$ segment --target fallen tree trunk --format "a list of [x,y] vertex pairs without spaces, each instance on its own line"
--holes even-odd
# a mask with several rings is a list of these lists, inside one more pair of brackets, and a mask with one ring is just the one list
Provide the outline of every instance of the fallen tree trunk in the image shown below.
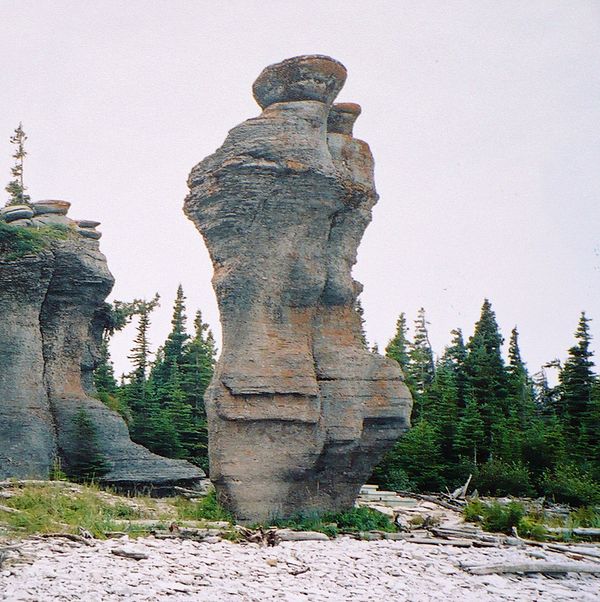
[[448,498],[449,501],[444,500],[432,495],[421,494],[410,492],[400,491],[396,493],[403,497],[408,497],[425,501],[428,501],[439,505],[447,509],[456,511],[461,512],[466,504],[466,502],[457,500],[451,500]]
[[583,527],[568,529],[570,528],[558,528],[546,527],[546,531],[551,534],[556,535],[574,535],[582,537],[596,538],[600,538],[600,528],[581,528]]
[[90,540],[83,537],[82,536],[69,533],[43,533],[41,534],[37,534],[32,538],[44,538],[42,539],[51,538],[61,538],[66,539],[89,546],[94,546],[93,540]]
[[561,563],[550,562],[534,562],[530,563],[494,564],[481,566],[463,567],[468,573],[479,575],[514,573],[567,573],[572,572],[577,573],[600,574],[600,566],[593,564]]

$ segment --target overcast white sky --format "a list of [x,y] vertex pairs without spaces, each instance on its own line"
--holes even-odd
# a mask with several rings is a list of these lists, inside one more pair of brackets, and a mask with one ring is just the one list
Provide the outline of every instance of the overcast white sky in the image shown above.
[[[210,282],[212,268],[200,236],[181,211],[189,169],[221,144],[230,128],[260,112],[251,95],[251,84],[265,65],[300,54],[321,52],[344,62],[350,74],[338,100],[358,102],[364,107],[354,134],[370,143],[376,162],[376,180],[381,198],[360,250],[355,275],[365,286],[363,297],[369,339],[383,347],[392,335],[398,313],[405,310],[411,323],[420,305],[426,308],[434,350],[440,354],[456,326],[470,336],[484,296],[491,300],[506,339],[515,323],[520,328],[522,352],[532,372],[551,358],[566,356],[582,308],[591,316],[596,352],[600,351],[600,8],[599,0],[439,1],[300,1],[104,0],[86,1],[0,0],[0,182],[10,180],[11,150],[8,139],[20,120],[29,136],[25,178],[33,199],[57,198],[72,201],[71,217],[99,219],[104,234],[100,245],[117,280],[112,298],[124,300],[161,293],[163,306],[155,313],[151,339],[155,348],[167,335],[175,289],[181,281],[188,298],[189,315],[199,307],[218,335],[220,330],[216,305]],[[118,373],[128,369],[126,357],[132,334],[130,330],[114,338],[113,353]]]

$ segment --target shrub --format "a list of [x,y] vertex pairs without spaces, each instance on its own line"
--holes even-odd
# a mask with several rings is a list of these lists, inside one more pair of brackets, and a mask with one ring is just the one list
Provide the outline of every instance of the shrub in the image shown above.
[[510,495],[519,496],[527,496],[535,494],[532,486],[530,474],[528,468],[519,462],[505,462],[501,460],[491,460],[480,466],[477,474],[474,479],[475,485],[480,492],[494,496]]
[[319,512],[297,514],[285,519],[274,519],[271,524],[278,527],[304,531],[316,531],[325,533],[330,536],[335,536],[340,532],[359,532],[375,530],[390,532],[396,532],[396,527],[387,516],[375,510],[365,507],[360,507],[337,513],[317,513]]
[[553,471],[545,470],[542,480],[541,485],[545,494],[558,502],[563,502],[575,506],[591,506],[600,504],[600,483],[594,480],[590,475],[574,465],[563,464],[557,466]]
[[513,501],[505,505],[495,502],[489,504],[475,501],[468,504],[464,512],[465,520],[477,522],[481,522],[482,526],[486,531],[512,534],[512,527],[519,527],[525,516],[525,509],[522,504]]

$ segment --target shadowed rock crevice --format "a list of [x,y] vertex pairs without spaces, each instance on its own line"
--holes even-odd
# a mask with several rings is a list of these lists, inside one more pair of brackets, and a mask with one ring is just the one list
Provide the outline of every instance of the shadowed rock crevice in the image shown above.
[[243,520],[259,520],[309,510],[339,510],[350,506],[379,458],[408,426],[412,401],[397,363],[365,350],[360,337],[360,320],[354,308],[362,286],[350,276],[357,250],[377,198],[373,178],[373,161],[368,145],[352,136],[352,127],[361,110],[355,103],[332,105],[346,78],[345,67],[333,59],[319,55],[296,57],[266,68],[253,85],[254,96],[263,111],[259,117],[252,118],[232,129],[221,148],[193,168],[188,181],[190,189],[184,208],[203,236],[214,265],[213,283],[218,299],[223,329],[223,350],[205,400],[209,423],[211,476],[221,499]]
[[114,281],[98,243],[101,234],[94,229],[98,222],[76,222],[65,216],[69,203],[55,201],[35,204],[29,215],[9,222],[17,229],[58,224],[60,236],[50,237],[44,250],[18,257],[0,257],[0,465],[0,478],[48,478],[55,460],[59,459],[64,470],[69,473],[71,462],[80,444],[76,420],[77,414],[83,410],[90,421],[96,434],[97,453],[107,462],[108,471],[99,480],[125,489],[144,488],[164,489],[174,484],[193,484],[205,475],[200,469],[184,461],[163,458],[132,442],[126,425],[122,418],[94,397],[93,372],[99,358],[105,300],[112,288]]

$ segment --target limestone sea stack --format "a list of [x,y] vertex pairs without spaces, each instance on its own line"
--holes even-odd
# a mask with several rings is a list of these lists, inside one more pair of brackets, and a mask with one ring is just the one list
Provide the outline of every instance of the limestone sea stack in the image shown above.
[[218,298],[223,334],[223,349],[205,399],[208,416],[210,475],[220,498],[241,520],[256,521],[308,511],[340,510],[351,507],[360,489],[385,451],[408,428],[412,401],[398,364],[366,349],[361,339],[360,319],[354,307],[362,286],[351,277],[357,249],[377,198],[373,177],[373,159],[367,144],[352,137],[352,126],[361,109],[356,103],[332,104],[346,79],[346,68],[333,58],[318,55],[296,57],[265,68],[253,86],[254,97],[264,112],[232,129],[221,148],[194,167],[188,179],[190,191],[183,209],[202,234],[214,264],[213,284]]
[[[66,216],[70,204],[63,201],[47,201],[32,205],[30,213],[17,220],[11,219],[0,243],[0,478],[48,478],[57,460],[67,473],[80,443],[76,417],[81,410],[87,415],[96,434],[96,450],[107,463],[108,471],[99,480],[125,489],[146,488],[166,488],[174,484],[193,484],[205,475],[201,470],[187,462],[163,458],[132,442],[124,420],[94,397],[93,374],[99,355],[99,347],[107,316],[105,300],[115,282],[99,249],[100,232],[94,229],[98,222],[75,222]],[[18,241],[20,228],[29,230],[42,245],[24,251],[10,240]]]

